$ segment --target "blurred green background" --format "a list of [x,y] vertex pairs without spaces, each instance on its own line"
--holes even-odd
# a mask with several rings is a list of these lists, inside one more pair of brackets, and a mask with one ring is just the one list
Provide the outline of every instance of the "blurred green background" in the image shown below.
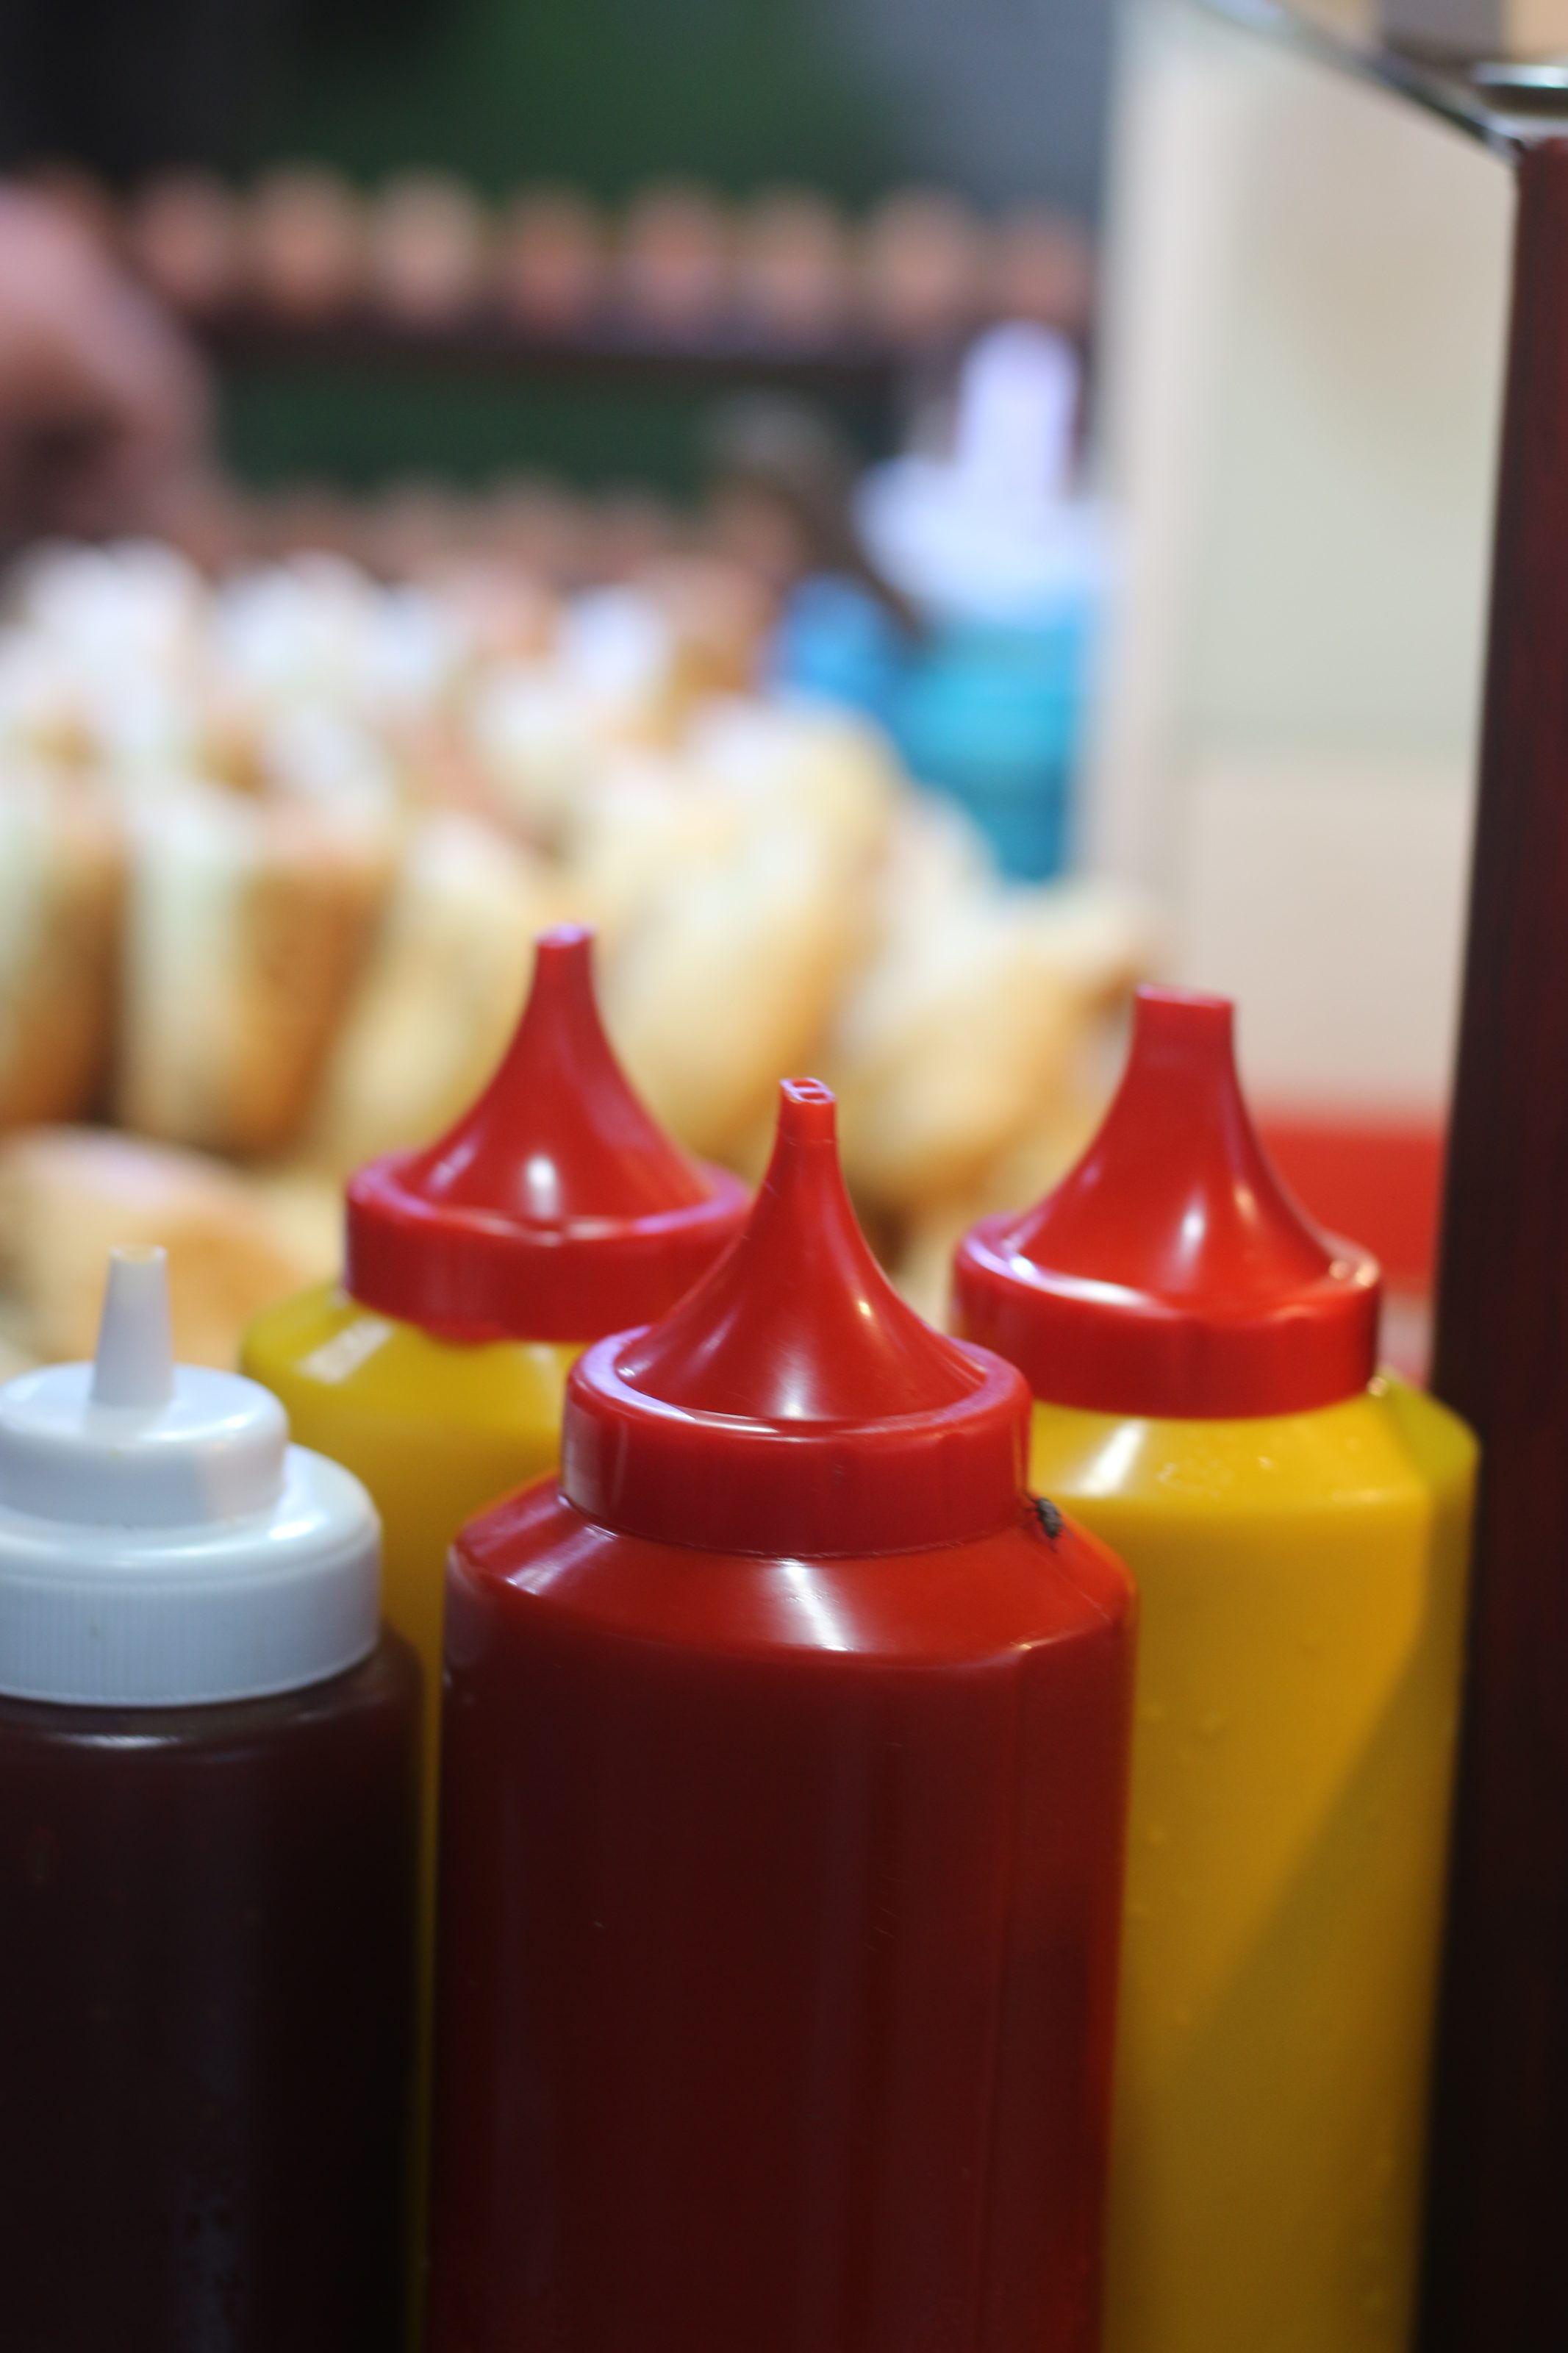
[[[563,179],[612,204],[653,178],[693,176],[736,198],[779,184],[810,185],[856,209],[910,179],[947,184],[986,203],[1039,195],[1088,216],[1097,202],[1110,45],[1110,0],[6,0],[0,7],[0,164],[71,157],[123,184],[171,162],[201,161],[242,173],[284,157],[333,162],[367,185],[399,168],[447,168],[498,196],[524,180]],[[494,375],[247,364],[224,387],[225,439],[237,469],[255,481],[327,478],[357,488],[408,474],[475,481],[501,471],[550,470],[590,486],[641,480],[678,491],[690,487],[700,396],[640,385],[521,384]],[[865,413],[847,418],[864,441],[877,427]]]

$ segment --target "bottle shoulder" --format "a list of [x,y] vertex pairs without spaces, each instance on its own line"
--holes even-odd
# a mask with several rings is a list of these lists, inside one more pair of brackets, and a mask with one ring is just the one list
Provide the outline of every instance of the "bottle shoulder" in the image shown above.
[[0,1697],[0,1757],[37,1750],[102,1753],[106,1759],[181,1756],[232,1760],[313,1742],[336,1746],[360,1736],[416,1736],[422,1674],[414,1652],[402,1638],[384,1629],[373,1651],[356,1665],[322,1681],[279,1694],[194,1706],[100,1706]]
[[448,1589],[448,1660],[458,1666],[470,1643],[483,1651],[505,1629],[527,1640],[594,1638],[668,1644],[685,1653],[816,1654],[826,1663],[972,1664],[1089,1638],[1130,1632],[1136,1602],[1127,1571],[1106,1544],[1069,1520],[1050,1531],[1022,1504],[1016,1524],[980,1539],[926,1551],[786,1558],[680,1547],[606,1529],[584,1516],[547,1478],[469,1523],[455,1548]]
[[1477,1444],[1467,1426],[1443,1404],[1391,1374],[1379,1374],[1364,1392],[1340,1403],[1293,1415],[1219,1420],[1126,1418],[1036,1402],[1032,1423],[1031,1475],[1034,1485],[1065,1504],[1120,1503],[1194,1514],[1233,1511],[1260,1514],[1408,1504],[1427,1508],[1434,1501],[1467,1499],[1476,1472]]
[[558,1422],[567,1376],[580,1348],[574,1344],[519,1339],[470,1344],[450,1340],[362,1305],[336,1282],[328,1282],[260,1313],[245,1333],[241,1369],[276,1392],[293,1413],[305,1407],[312,1419],[337,1402],[347,1411],[445,1421],[513,1424],[522,1419]]

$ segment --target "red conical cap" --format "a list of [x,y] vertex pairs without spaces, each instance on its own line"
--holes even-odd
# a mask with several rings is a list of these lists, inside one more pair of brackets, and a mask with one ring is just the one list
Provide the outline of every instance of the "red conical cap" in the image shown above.
[[1063,1183],[1032,1211],[982,1219],[961,1244],[954,1268],[954,1326],[1018,1365],[1039,1398],[1096,1411],[1177,1418],[1251,1417],[1310,1409],[1359,1393],[1374,1371],[1381,1276],[1372,1258],[1318,1231],[1286,1194],[1263,1152],[1240,1092],[1233,1051],[1233,1005],[1224,997],[1146,987],[1139,991],[1131,1055],[1120,1090],[1092,1145]]
[[607,1042],[594,997],[591,931],[569,925],[540,938],[530,999],[502,1063],[478,1102],[440,1141],[422,1150],[387,1155],[361,1169],[348,1186],[346,1287],[366,1306],[455,1338],[583,1341],[662,1314],[731,1241],[746,1216],[747,1193],[731,1175],[691,1162],[658,1127],[634,1094]]
[[1023,1509],[1028,1393],[1011,1366],[931,1330],[892,1290],[858,1230],[838,1166],[834,1095],[816,1081],[784,1082],[773,1156],[746,1228],[732,1250],[661,1324],[605,1341],[579,1360],[569,1383],[563,1435],[562,1487],[570,1501],[594,1520],[628,1534],[720,1550],[784,1556],[887,1552],[963,1541],[1005,1526]]

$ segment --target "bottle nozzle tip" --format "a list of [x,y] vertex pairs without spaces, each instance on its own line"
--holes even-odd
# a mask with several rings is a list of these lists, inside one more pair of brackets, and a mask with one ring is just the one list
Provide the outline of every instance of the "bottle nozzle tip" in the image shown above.
[[1218,994],[1165,985],[1147,983],[1138,987],[1135,1000],[1140,1026],[1154,1025],[1164,1031],[1195,1036],[1229,1035],[1234,1026],[1234,999]]
[[813,1078],[796,1078],[782,1081],[778,1132],[780,1138],[794,1142],[835,1142],[837,1134],[837,1100],[833,1091],[823,1082]]
[[152,1409],[166,1405],[174,1395],[174,1364],[169,1304],[166,1251],[160,1246],[134,1245],[111,1250],[90,1389],[91,1402],[102,1406]]
[[582,965],[589,963],[595,941],[594,927],[581,923],[565,923],[545,930],[535,937],[535,958],[544,965]]

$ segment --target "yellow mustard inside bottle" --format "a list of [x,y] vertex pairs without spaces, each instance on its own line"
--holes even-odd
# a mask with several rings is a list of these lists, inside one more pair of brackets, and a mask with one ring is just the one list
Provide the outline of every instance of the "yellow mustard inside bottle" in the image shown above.
[[344,1278],[262,1314],[247,1333],[242,1365],[284,1402],[300,1440],[352,1469],[368,1488],[384,1523],[384,1615],[418,1652],[425,1677],[426,1961],[433,1908],[442,1604],[447,1554],[459,1527],[480,1508],[550,1469],[557,1460],[565,1382],[575,1356],[594,1338],[661,1316],[726,1248],[744,1219],[748,1197],[734,1176],[689,1161],[639,1103],[616,1062],[600,1021],[594,991],[591,932],[570,925],[538,940],[531,996],[506,1056],[477,1103],[436,1144],[370,1162],[348,1185]]
[[960,1246],[953,1290],[957,1328],[1019,1363],[1036,1392],[1030,1479],[1123,1556],[1140,1589],[1141,1631],[1106,2294],[1106,2353],[1405,2353],[1413,2326],[1423,2154],[1462,1651],[1475,1445],[1464,1424],[1424,1394],[1374,1369],[1380,1281],[1371,1260],[1313,1229],[1280,1188],[1253,1131],[1235,1074],[1230,1004],[1186,991],[1142,990],[1128,1070],[1102,1130],[1077,1168],[1033,1211],[984,1220]]

